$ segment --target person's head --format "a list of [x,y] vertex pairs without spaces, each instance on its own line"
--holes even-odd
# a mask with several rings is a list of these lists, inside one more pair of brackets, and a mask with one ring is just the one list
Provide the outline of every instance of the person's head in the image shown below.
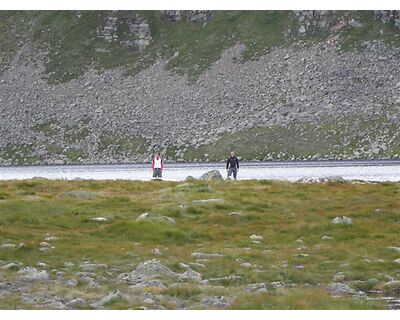
[[234,157],[235,155],[234,151],[231,151],[230,154],[231,157]]
[[160,152],[156,152],[155,156],[156,158],[160,158]]

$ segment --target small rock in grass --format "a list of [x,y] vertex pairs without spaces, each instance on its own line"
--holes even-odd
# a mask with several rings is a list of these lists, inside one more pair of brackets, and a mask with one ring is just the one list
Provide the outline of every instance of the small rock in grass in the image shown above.
[[156,248],[152,250],[152,254],[155,255],[161,255],[161,251],[157,248]]
[[295,240],[296,243],[303,243],[303,238],[298,238],[300,239]]
[[254,234],[250,236],[249,239],[253,241],[262,241],[264,238],[261,236]]
[[42,262],[41,262],[37,263],[38,268],[39,267],[42,267],[43,268],[47,266],[47,264]]
[[53,248],[49,243],[45,242],[41,242],[40,244],[40,248],[41,247]]
[[321,237],[321,240],[334,240],[334,238],[329,236],[325,236],[325,235]]
[[304,269],[304,265],[297,265],[296,264],[295,269],[299,270],[303,270]]
[[58,238],[54,236],[49,236],[44,239],[46,241],[54,241],[58,240]]
[[239,263],[241,267],[249,268],[252,267],[252,266],[253,265],[248,262],[241,259],[236,259],[236,262]]
[[232,216],[241,216],[241,213],[239,212],[231,212],[227,215]]
[[85,283],[88,288],[100,288],[100,286],[96,281],[95,279],[88,276],[84,276],[80,278],[81,281]]
[[258,292],[259,289],[266,289],[267,287],[265,283],[254,283],[249,285],[244,288],[244,291],[249,293],[252,292]]
[[74,308],[78,306],[82,306],[86,305],[86,301],[84,299],[80,298],[76,298],[72,300],[67,303],[66,306],[69,308]]
[[345,276],[342,272],[338,272],[338,274],[337,272],[333,278],[333,281],[337,282],[341,282],[345,280]]
[[104,222],[108,221],[107,218],[101,217],[95,217],[88,219],[93,222]]
[[52,310],[57,309],[62,310],[66,309],[66,305],[62,302],[60,298],[56,297],[54,298],[50,298],[45,300],[42,305],[47,309],[51,309]]
[[222,200],[217,198],[213,198],[211,199],[207,199],[197,200],[193,200],[192,203],[214,203],[222,201]]
[[241,276],[233,275],[229,275],[231,276],[218,277],[214,278],[210,278],[209,277],[208,282],[212,282],[227,281],[231,281],[236,282],[234,281],[239,281],[243,278]]
[[304,257],[308,257],[310,255],[306,253],[302,253],[300,254],[294,254],[293,257],[304,258]]
[[202,304],[206,306],[213,307],[221,308],[226,306],[226,301],[224,297],[222,296],[213,296],[203,299]]
[[277,282],[272,282],[271,285],[274,289],[286,288],[286,284],[284,282],[280,281],[275,281]]
[[141,291],[145,289],[152,288],[157,288],[164,289],[167,287],[159,280],[148,280],[129,286],[129,290],[130,289],[134,291]]
[[195,252],[191,254],[192,257],[196,259],[205,259],[218,258],[222,258],[223,255],[219,253],[203,253]]
[[142,214],[136,219],[136,221],[140,221],[147,220],[149,217],[150,215],[151,214],[146,212]]
[[70,287],[76,287],[78,284],[78,280],[74,278],[67,280],[64,284],[65,286]]
[[146,298],[143,302],[143,303],[148,304],[154,304],[155,303],[154,300],[150,299],[151,298]]
[[122,297],[122,293],[118,290],[117,290],[113,292],[104,297],[100,300],[97,302],[91,304],[92,307],[96,309],[100,308],[101,307],[112,300],[117,299],[121,299]]
[[353,224],[353,222],[351,218],[345,216],[342,216],[334,218],[331,222],[333,224],[342,224],[349,225]]
[[160,220],[167,223],[172,224],[176,224],[175,218],[174,220],[173,218],[166,216],[162,216],[160,217],[156,220]]
[[[2,282],[4,283],[0,283],[0,293],[5,293],[3,292],[8,291],[12,290],[13,286],[13,284],[9,282]],[[1,294],[0,296],[1,298]]]
[[76,265],[74,263],[70,262],[65,262],[64,265],[64,267],[69,268],[73,267]]
[[18,274],[17,279],[21,281],[34,282],[46,281],[50,280],[50,277],[47,271],[43,270],[39,271],[35,268],[27,267],[18,271]]
[[20,269],[21,265],[22,264],[12,263],[8,263],[8,264],[1,266],[0,269],[7,270],[15,270],[15,271]]
[[209,259],[196,259],[196,263],[199,264],[204,264],[209,262]]
[[180,278],[178,279],[182,280],[186,280],[196,282],[201,282],[202,280],[201,274],[191,269],[189,269],[178,277]]
[[190,266],[184,263],[179,263],[179,267],[183,269],[189,269],[190,267]]
[[0,247],[2,249],[11,249],[16,247],[16,245],[14,244],[8,243],[4,243],[6,244],[2,244]]
[[106,264],[87,263],[86,263],[84,263],[79,265],[80,269],[87,271],[89,271],[101,268],[104,269],[108,268],[108,265]]
[[350,288],[347,284],[341,283],[332,283],[328,285],[328,290],[331,295],[336,296],[342,295],[350,293],[351,289]]
[[399,258],[393,261],[395,262],[393,263],[400,264],[400,258]]
[[392,250],[393,250],[398,253],[400,253],[400,247],[387,247],[387,249]]
[[242,267],[247,268],[251,268],[252,266],[252,264],[248,262],[245,262],[239,265]]
[[190,266],[196,268],[196,267],[199,268],[203,268],[207,267],[203,264],[199,263],[190,263]]

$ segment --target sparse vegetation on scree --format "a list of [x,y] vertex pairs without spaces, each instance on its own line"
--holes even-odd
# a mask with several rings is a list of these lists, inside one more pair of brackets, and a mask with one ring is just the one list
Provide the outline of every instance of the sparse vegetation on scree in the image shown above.
[[[367,184],[353,183],[304,184],[266,181],[212,182],[193,181],[189,182],[53,181],[36,179],[21,181],[0,181],[0,309],[20,308],[123,309],[133,308],[170,309],[384,309],[389,306],[379,296],[399,296],[400,267],[399,263],[400,184],[396,183]],[[340,215],[352,219],[352,224],[333,224],[332,220]]]

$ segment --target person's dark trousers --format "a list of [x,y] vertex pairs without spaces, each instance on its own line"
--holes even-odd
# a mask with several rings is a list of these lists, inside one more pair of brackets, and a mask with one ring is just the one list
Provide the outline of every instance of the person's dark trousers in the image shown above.
[[230,178],[233,173],[234,180],[235,179],[236,181],[237,173],[237,168],[235,167],[230,167],[228,171],[228,178]]
[[162,170],[159,168],[155,168],[153,171],[153,178],[159,177],[160,179],[162,176]]

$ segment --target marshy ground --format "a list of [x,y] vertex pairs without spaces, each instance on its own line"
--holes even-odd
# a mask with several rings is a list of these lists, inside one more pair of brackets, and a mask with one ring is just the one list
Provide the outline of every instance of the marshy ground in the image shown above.
[[[267,181],[169,182],[103,181],[55,181],[36,179],[32,180],[0,182],[0,309],[7,309],[228,309],[379,309],[396,308],[396,299],[386,300],[382,297],[400,297],[400,183],[345,183],[305,184]],[[351,218],[352,224],[333,224],[331,220],[342,215]]]

